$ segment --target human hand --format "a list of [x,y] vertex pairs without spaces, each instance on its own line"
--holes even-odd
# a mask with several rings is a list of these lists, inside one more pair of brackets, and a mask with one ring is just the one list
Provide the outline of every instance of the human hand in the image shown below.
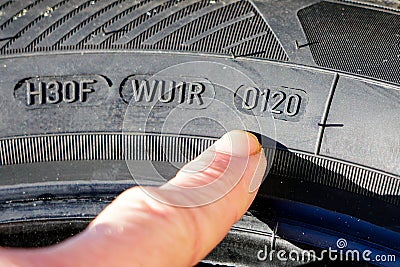
[[[262,148],[255,137],[242,131],[234,131],[225,135],[197,158],[188,164],[171,180],[164,186],[157,188],[145,188],[135,187],[125,191],[100,213],[96,219],[81,233],[59,244],[46,248],[28,249],[0,248],[0,267],[25,266],[75,266],[193,266],[205,257],[225,236],[233,224],[239,220],[253,201],[266,169],[266,160]],[[220,196],[215,201],[196,207],[186,207],[167,204],[169,203],[201,203],[202,197],[206,201],[209,196]],[[207,193],[190,189],[207,187]]]

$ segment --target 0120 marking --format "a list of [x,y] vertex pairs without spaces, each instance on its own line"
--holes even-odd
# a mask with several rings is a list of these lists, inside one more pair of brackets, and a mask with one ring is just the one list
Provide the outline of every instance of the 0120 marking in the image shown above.
[[234,97],[234,104],[237,110],[245,114],[264,117],[272,115],[274,118],[289,121],[299,121],[305,110],[308,100],[307,93],[303,90],[281,86],[277,87],[272,87],[258,88],[253,86],[241,85],[236,91]]

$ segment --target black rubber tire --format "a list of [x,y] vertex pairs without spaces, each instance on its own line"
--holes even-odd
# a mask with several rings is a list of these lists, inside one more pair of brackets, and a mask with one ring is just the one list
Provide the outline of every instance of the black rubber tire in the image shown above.
[[[0,246],[41,246],[57,242],[77,232],[121,191],[135,184],[158,184],[153,175],[172,177],[180,164],[190,160],[228,130],[239,128],[251,131],[258,135],[265,148],[270,164],[265,181],[249,214],[210,257],[210,263],[259,265],[254,255],[267,241],[276,244],[276,237],[298,244],[307,244],[307,238],[278,227],[280,222],[306,222],[309,228],[335,232],[357,241],[367,240],[365,232],[340,226],[328,226],[321,216],[321,221],[293,217],[293,213],[279,213],[275,200],[290,201],[352,217],[400,237],[400,10],[393,5],[363,4],[351,1],[283,0],[224,0],[101,1],[67,0],[5,1],[0,2],[0,229]],[[400,241],[389,242],[378,234],[373,243],[382,251],[399,255]],[[242,250],[238,248],[227,257],[226,246],[238,246],[237,239],[254,247]],[[159,92],[173,83],[174,92],[167,96]],[[261,224],[255,237],[248,232]]]

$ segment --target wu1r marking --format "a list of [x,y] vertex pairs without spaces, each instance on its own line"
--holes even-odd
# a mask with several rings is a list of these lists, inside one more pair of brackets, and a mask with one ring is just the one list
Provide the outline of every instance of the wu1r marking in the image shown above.
[[152,102],[156,100],[156,92],[158,92],[158,101],[165,103],[169,103],[175,101],[180,104],[184,103],[191,104],[196,100],[198,105],[202,105],[204,103],[201,95],[205,92],[205,87],[202,83],[196,82],[182,82],[158,80],[154,80],[150,81],[146,80],[132,80],[132,91],[133,99],[137,102],[141,102],[144,100],[147,102]]
[[133,75],[128,77],[121,83],[120,90],[120,98],[126,103],[134,103],[135,106],[150,106],[168,108],[199,109],[204,109],[211,103],[215,96],[215,92],[213,84],[204,78],[182,77],[154,77],[143,75]]

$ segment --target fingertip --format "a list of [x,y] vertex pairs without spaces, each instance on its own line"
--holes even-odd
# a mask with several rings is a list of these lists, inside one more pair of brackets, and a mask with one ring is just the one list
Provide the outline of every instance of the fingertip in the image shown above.
[[253,166],[253,175],[249,176],[250,179],[248,193],[253,193],[258,190],[263,180],[265,171],[267,164],[265,155],[262,146],[259,141],[257,137],[252,133],[240,130],[234,130],[226,134],[219,140],[215,144],[214,149],[219,152],[229,154],[235,157],[243,158],[247,158],[257,155],[258,161],[257,159],[255,163],[251,164],[248,159],[247,160],[248,164]]
[[257,191],[261,185],[264,179],[265,172],[268,164],[266,158],[266,157],[262,148],[261,151],[259,155],[260,156],[258,161],[257,166],[254,173],[249,186],[249,193],[253,193]]
[[211,149],[221,153],[229,154],[235,157],[246,157],[256,154],[260,152],[262,148],[256,136],[248,132],[240,130],[235,130],[227,133],[220,138],[211,148]]

